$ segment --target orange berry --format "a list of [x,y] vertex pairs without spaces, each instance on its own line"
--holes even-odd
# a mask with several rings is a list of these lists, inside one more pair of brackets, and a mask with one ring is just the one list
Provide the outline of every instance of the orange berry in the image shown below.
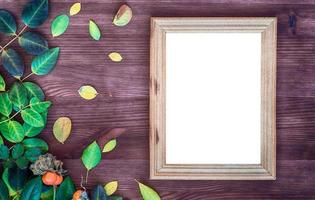
[[44,184],[49,186],[54,185],[55,181],[56,183],[57,178],[57,174],[54,172],[47,172],[42,176],[42,180]]
[[73,195],[73,196],[72,200],[80,200],[81,195],[83,191],[81,190],[77,190]]
[[64,178],[60,175],[57,175],[57,178],[54,184],[56,186],[60,185],[62,183],[63,179]]

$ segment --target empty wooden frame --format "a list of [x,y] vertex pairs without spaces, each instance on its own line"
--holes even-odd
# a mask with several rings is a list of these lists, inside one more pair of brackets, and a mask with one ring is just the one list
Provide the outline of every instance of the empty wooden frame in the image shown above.
[[219,18],[208,17],[204,18],[151,18],[150,92],[150,179],[223,180],[274,180],[276,176],[276,120],[275,116],[276,80],[276,51],[277,19],[271,17]]

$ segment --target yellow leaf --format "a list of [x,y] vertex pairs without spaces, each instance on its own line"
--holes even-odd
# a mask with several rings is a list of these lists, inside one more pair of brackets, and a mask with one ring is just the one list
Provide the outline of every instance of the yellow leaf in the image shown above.
[[123,58],[122,57],[118,52],[113,52],[108,55],[111,60],[115,62],[119,62],[122,61]]
[[78,90],[78,91],[81,97],[87,100],[90,100],[95,98],[98,94],[96,90],[91,86],[87,85],[83,86]]
[[75,3],[71,6],[70,11],[70,16],[72,16],[78,14],[81,10],[81,3],[79,2],[77,3]]
[[53,128],[53,133],[56,139],[63,144],[65,144],[64,143],[70,135],[71,131],[72,123],[70,118],[66,117],[59,117],[55,122]]
[[113,181],[108,183],[104,186],[105,192],[106,190],[106,195],[109,196],[116,192],[116,191],[118,187],[118,181]]
[[117,143],[116,139],[112,139],[114,140],[111,140],[107,143],[105,145],[102,151],[104,153],[110,152],[111,151],[116,147]]

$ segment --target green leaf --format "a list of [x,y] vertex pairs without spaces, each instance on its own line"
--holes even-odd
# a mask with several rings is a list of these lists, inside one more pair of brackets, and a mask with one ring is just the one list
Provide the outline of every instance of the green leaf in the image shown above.
[[99,146],[95,140],[93,143],[92,143],[86,148],[84,150],[81,158],[83,163],[87,170],[90,170],[97,166],[100,163],[101,159],[101,150]]
[[64,14],[57,16],[53,21],[51,25],[51,32],[53,37],[57,37],[63,34],[67,29],[69,24],[69,20],[70,20],[68,16]]
[[35,162],[38,158],[41,154],[42,156],[42,151],[38,148],[29,148],[31,149],[27,149],[25,152],[25,158],[32,162]]
[[158,194],[158,193],[148,186],[145,185],[137,181],[137,182],[139,186],[140,192],[142,196],[143,200],[161,200],[161,199]]
[[13,146],[11,154],[12,154],[12,158],[15,159],[16,159],[20,157],[24,154],[24,147],[23,145],[19,143],[20,144],[17,144]]
[[47,152],[49,148],[47,143],[43,140],[38,138],[27,138],[29,139],[25,139],[22,143],[26,149],[37,148],[44,152]]
[[72,123],[70,118],[66,117],[59,117],[55,122],[53,128],[53,133],[55,137],[60,143],[64,144],[64,143],[70,135],[71,133]]
[[9,169],[9,182],[12,187],[15,191],[20,191],[24,186],[27,180],[29,174],[28,173],[28,169],[21,169],[16,166],[15,166]]
[[20,200],[40,200],[41,193],[42,187],[42,181],[40,176],[34,178],[27,182],[22,191]]
[[5,90],[6,84],[2,76],[0,74],[0,92],[6,91]]
[[103,189],[102,185],[98,185],[94,187],[91,192],[91,200],[106,200],[106,194],[104,188]]
[[4,138],[13,143],[17,143],[21,142],[24,138],[24,130],[22,126],[19,122],[15,121],[9,121],[9,132],[8,134],[4,133],[6,134],[3,133]]
[[45,98],[44,92],[42,90],[37,84],[30,82],[24,82],[23,85],[26,89],[28,94],[28,98],[30,99],[34,97],[38,98],[41,101],[43,101]]
[[0,145],[4,144],[4,142],[2,136],[0,134]]
[[44,52],[49,49],[48,47],[48,43],[40,34],[31,32],[26,32],[20,36],[18,40],[21,47],[28,53],[32,55],[38,55]]
[[12,104],[10,100],[9,96],[7,92],[2,92],[4,93],[0,93],[0,113],[7,117],[11,114],[12,110]]
[[113,20],[113,24],[117,26],[124,26],[128,24],[132,18],[132,11],[130,7],[126,5],[122,5],[119,9]]
[[40,134],[45,127],[46,126],[40,127],[33,127],[26,123],[25,124],[24,122],[23,127],[25,134],[25,136],[30,137],[34,137]]
[[62,183],[58,188],[56,194],[56,200],[68,200],[72,199],[72,196],[75,191],[75,187],[73,183],[73,182],[70,177],[66,177]]
[[123,200],[123,198],[119,196],[111,196],[106,199],[108,200]]
[[47,186],[43,184],[41,195],[41,200],[52,200],[53,198],[53,187]]
[[8,200],[9,198],[9,192],[5,184],[1,179],[0,181],[0,199],[4,200]]
[[118,181],[112,181],[108,183],[104,186],[105,192],[106,190],[106,195],[109,196],[115,193],[118,188]]
[[99,28],[97,24],[92,20],[90,20],[89,23],[89,32],[91,37],[95,40],[100,40],[101,36],[101,33]]
[[21,169],[27,169],[28,167],[29,162],[28,159],[23,156],[21,157],[19,157],[16,161],[17,166]]
[[59,54],[60,49],[59,47],[55,47],[50,49],[34,58],[31,65],[32,72],[37,75],[45,75],[49,73],[54,67],[57,61]]
[[44,122],[44,121],[41,115],[33,109],[31,108],[27,108],[29,109],[25,109],[21,111],[21,116],[24,121],[30,125],[34,127],[43,127],[45,125]]
[[7,35],[14,35],[16,32],[17,28],[15,20],[13,16],[9,11],[2,9],[0,9],[0,32],[5,33]]
[[9,121],[11,120],[7,120],[9,119],[5,117],[1,117],[0,120],[0,130],[3,135],[5,134],[9,134]]
[[39,26],[44,23],[48,16],[48,0],[32,0],[27,3],[22,12],[22,19],[25,24],[31,28],[35,28]]
[[9,158],[9,148],[6,146],[2,144],[1,146],[0,144],[0,158],[1,160],[5,160]]
[[112,139],[114,140],[111,140],[107,143],[105,145],[102,151],[104,153],[110,152],[111,151],[116,147],[117,143],[116,139]]
[[24,62],[22,58],[20,56],[14,49],[10,48],[10,49],[3,50],[1,57],[3,66],[9,74],[18,79],[20,79],[22,75],[23,77],[24,71]]
[[11,88],[9,92],[9,96],[12,103],[20,109],[24,107],[28,104],[27,93],[26,89],[20,83],[16,82],[15,82]]
[[47,111],[47,109],[51,106],[51,102],[49,101],[47,101],[41,102],[38,98],[34,97],[30,100],[30,104],[31,108],[39,113],[41,113]]
[[9,168],[5,168],[2,174],[2,179],[4,183],[8,189],[10,197],[11,196],[15,196],[17,194],[16,190],[13,189],[9,181],[9,175],[10,171],[9,173]]

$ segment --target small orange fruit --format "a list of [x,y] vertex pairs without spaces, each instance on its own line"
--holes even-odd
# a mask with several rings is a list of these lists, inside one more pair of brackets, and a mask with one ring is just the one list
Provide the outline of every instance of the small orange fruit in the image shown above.
[[48,172],[50,171],[46,172],[42,177],[42,180],[44,184],[49,186],[54,185],[55,181],[56,183],[57,178],[57,174],[54,172]]
[[79,190],[76,191],[73,195],[73,196],[72,200],[80,200],[81,195],[83,191],[79,189]]
[[57,175],[57,178],[54,184],[56,186],[60,185],[62,183],[63,179],[64,178],[60,175]]

